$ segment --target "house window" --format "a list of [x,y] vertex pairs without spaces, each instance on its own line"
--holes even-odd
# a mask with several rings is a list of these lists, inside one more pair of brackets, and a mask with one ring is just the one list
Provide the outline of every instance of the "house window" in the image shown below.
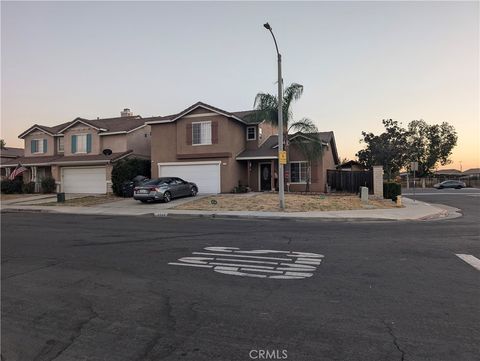
[[31,152],[34,153],[45,153],[46,151],[45,142],[46,144],[46,139],[33,139],[31,142]]
[[206,121],[208,122],[200,122],[192,123],[192,145],[208,145],[212,144],[212,125],[210,121]]
[[256,140],[256,127],[252,126],[248,127],[247,128],[247,140]]
[[56,138],[58,139],[58,144],[57,142],[58,147],[58,149],[57,147],[58,152],[64,152],[64,137],[60,137]]
[[86,133],[81,135],[77,135],[76,138],[77,143],[76,152],[79,153],[86,153],[87,139]]
[[307,162],[303,161],[301,162],[292,162],[290,163],[291,183],[306,183],[307,179],[308,167]]
[[92,144],[92,138],[91,134],[75,134],[77,135],[72,135],[71,142],[72,149],[71,150],[72,153],[89,153],[91,152]]

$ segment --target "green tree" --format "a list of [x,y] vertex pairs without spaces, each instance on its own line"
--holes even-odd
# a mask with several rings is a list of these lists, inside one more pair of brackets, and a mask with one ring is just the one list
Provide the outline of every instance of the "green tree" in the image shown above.
[[0,149],[5,149],[6,145],[6,143],[4,139],[0,139]]
[[360,163],[369,168],[375,165],[382,165],[388,179],[391,180],[393,175],[397,173],[406,165],[408,157],[408,147],[407,140],[408,136],[407,132],[398,122],[391,119],[384,119],[382,122],[386,131],[379,135],[375,135],[372,133],[362,132],[362,142],[366,144],[366,148],[359,151],[356,155]]
[[418,173],[419,177],[431,175],[437,165],[445,165],[451,162],[449,158],[454,147],[456,146],[458,137],[454,127],[446,122],[430,125],[423,120],[413,120],[408,125],[408,150],[407,157],[409,162],[418,161]]

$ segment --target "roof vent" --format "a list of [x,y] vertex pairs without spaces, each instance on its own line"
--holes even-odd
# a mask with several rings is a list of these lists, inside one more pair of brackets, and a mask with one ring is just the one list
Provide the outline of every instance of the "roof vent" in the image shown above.
[[121,112],[121,117],[126,117],[133,116],[133,112],[128,108],[126,108],[122,111]]

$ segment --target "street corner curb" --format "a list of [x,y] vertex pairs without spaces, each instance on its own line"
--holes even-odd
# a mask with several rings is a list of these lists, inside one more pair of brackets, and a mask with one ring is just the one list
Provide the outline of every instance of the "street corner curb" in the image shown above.
[[[458,218],[463,216],[461,209],[441,205],[445,208],[441,208],[441,211],[431,215],[420,218],[419,220],[426,221],[435,221],[448,220]],[[435,205],[439,208],[440,205]]]
[[38,209],[34,209],[14,208],[7,208],[5,209],[1,209],[0,212],[3,213],[62,213],[55,210]]
[[158,212],[153,214],[156,217],[164,217],[182,219],[190,218],[211,219],[233,219],[256,220],[273,220],[296,221],[325,222],[397,222],[400,220],[394,219],[376,218],[372,217],[372,218],[367,217],[363,218],[343,217],[306,217],[291,215],[293,216],[279,216],[261,215],[247,214],[243,215],[218,213],[180,213]]

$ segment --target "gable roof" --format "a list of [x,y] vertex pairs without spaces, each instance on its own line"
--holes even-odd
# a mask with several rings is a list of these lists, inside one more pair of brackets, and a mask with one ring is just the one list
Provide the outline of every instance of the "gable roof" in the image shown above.
[[202,102],[197,102],[178,113],[165,116],[153,117],[148,118],[144,118],[146,124],[154,124],[169,123],[174,122],[178,119],[186,115],[194,110],[198,108],[204,108],[210,111],[236,120],[242,123],[247,124],[258,124],[262,122],[257,120],[253,116],[256,111],[254,110],[231,112],[229,112]]
[[1,149],[0,150],[0,157],[3,158],[13,158],[22,157],[24,154],[24,149],[22,148],[15,148],[9,147],[5,147]]
[[94,120],[78,117],[71,121],[50,127],[36,124],[31,127],[21,134],[20,133],[19,138],[23,138],[34,130],[40,130],[52,136],[61,136],[63,132],[76,124],[81,123],[94,128],[100,131],[100,134],[104,133],[123,132],[125,133],[141,127],[145,125],[144,119],[141,116],[137,115],[136,116],[118,117],[111,118],[93,119]]
[[[248,149],[239,154],[236,158],[237,160],[260,159],[278,159],[278,135],[271,135],[259,148],[255,149]],[[326,132],[319,132],[308,136],[304,134],[300,133],[296,133],[289,136],[289,141],[296,138],[301,136],[307,138],[313,135],[318,137],[322,142],[331,146],[332,152],[334,159],[335,164],[339,164],[339,159],[334,136],[333,131]]]
[[[272,135],[266,139],[259,148],[255,149],[249,149],[245,150],[237,156],[237,160],[258,159],[278,159],[278,135]],[[329,132],[322,132],[311,134],[318,137],[325,145],[330,145],[332,149],[333,157],[335,164],[341,163],[338,157],[337,146],[335,142],[335,137],[332,131]],[[307,136],[306,134],[298,133],[288,135],[289,141],[298,137],[303,137],[307,138],[311,135]]]

